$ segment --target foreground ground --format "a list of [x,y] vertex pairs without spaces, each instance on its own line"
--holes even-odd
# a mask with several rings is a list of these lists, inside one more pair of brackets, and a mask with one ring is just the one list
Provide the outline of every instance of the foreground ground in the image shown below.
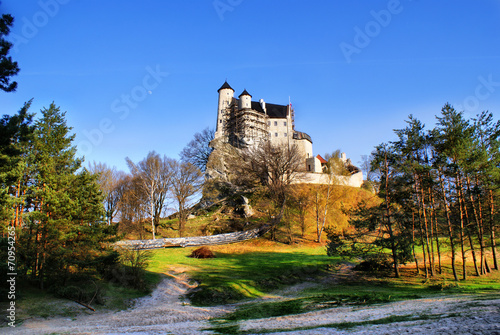
[[[365,306],[345,306],[323,309],[300,314],[266,318],[217,323],[208,319],[220,317],[236,310],[237,304],[212,307],[195,307],[184,301],[183,296],[193,285],[185,273],[170,272],[161,282],[150,296],[137,299],[131,308],[118,312],[100,311],[92,313],[75,304],[73,308],[82,310],[76,317],[32,318],[26,320],[15,328],[0,328],[0,333],[19,334],[215,334],[260,334],[264,333],[279,334],[500,334],[500,294],[481,295],[463,295],[459,296],[443,295],[413,300],[408,300]],[[258,299],[274,301],[295,297],[300,290],[318,284],[306,282]]]
[[[258,334],[500,334],[500,274],[496,271],[481,277],[472,276],[465,282],[454,283],[451,279],[450,268],[445,266],[443,274],[427,280],[421,274],[417,276],[415,267],[402,268],[404,276],[399,279],[360,273],[352,270],[354,264],[326,256],[324,245],[282,245],[263,240],[234,245],[214,247],[217,258],[204,260],[189,258],[192,249],[164,249],[155,251],[148,270],[153,274],[162,274],[162,279],[151,295],[133,300],[128,309],[117,311],[112,305],[100,306],[97,312],[92,312],[71,301],[37,296],[19,302],[21,323],[16,328],[0,327],[0,333],[18,334]],[[185,295],[198,285],[198,295],[188,295],[194,300],[188,301]],[[213,303],[214,307],[198,307],[191,304],[196,302],[205,306]]]
[[151,296],[138,299],[132,308],[117,312],[101,312],[91,313],[82,310],[82,314],[72,318],[58,317],[47,319],[31,318],[15,328],[0,328],[0,333],[19,334],[184,334],[259,334],[263,333],[280,334],[470,334],[500,334],[500,297],[496,295],[451,296],[447,295],[436,297],[364,306],[348,306],[325,309],[302,314],[242,321],[217,325],[207,320],[211,318],[219,317],[234,310],[237,306],[231,305],[212,307],[194,307],[183,301],[182,295],[191,287],[185,275],[172,273],[160,283]]

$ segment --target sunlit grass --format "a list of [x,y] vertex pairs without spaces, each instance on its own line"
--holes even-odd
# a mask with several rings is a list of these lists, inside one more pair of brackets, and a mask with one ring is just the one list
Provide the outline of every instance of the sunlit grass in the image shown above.
[[197,304],[214,304],[222,302],[234,302],[243,299],[261,297],[276,289],[303,281],[310,280],[324,272],[328,264],[332,264],[336,260],[326,255],[325,249],[322,245],[308,246],[291,246],[262,240],[255,242],[245,242],[232,245],[216,246],[211,248],[217,257],[212,259],[194,259],[188,257],[195,248],[181,248],[164,249],[155,251],[149,267],[149,271],[168,272],[187,272],[192,278],[200,283],[200,290],[189,297]]
[[[217,257],[213,259],[193,259],[188,257],[195,248],[176,248],[155,250],[149,269],[154,272],[187,272],[191,278],[200,283],[199,290],[189,295],[195,305],[210,305],[234,302],[255,298],[272,297],[273,291],[291,285],[308,281],[313,283],[337,274],[333,266],[342,260],[336,258],[328,257],[324,246],[319,244],[289,245],[259,239],[236,244],[210,247]],[[311,298],[315,301],[332,299],[347,295],[355,300],[364,295],[366,301],[392,301],[430,296],[443,293],[470,294],[490,293],[500,290],[500,271],[494,271],[486,275],[479,277],[469,275],[467,281],[454,282],[449,261],[443,258],[443,274],[436,273],[434,277],[425,278],[421,269],[418,275],[415,266],[402,267],[401,278],[395,278],[390,274],[370,274],[360,273],[355,277],[332,284],[322,284],[303,290],[297,298]],[[472,261],[467,270],[472,273]],[[457,261],[457,269],[462,265]]]

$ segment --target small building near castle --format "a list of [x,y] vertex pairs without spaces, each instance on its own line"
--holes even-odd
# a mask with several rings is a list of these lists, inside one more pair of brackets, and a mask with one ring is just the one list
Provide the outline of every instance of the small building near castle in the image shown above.
[[[296,145],[304,160],[304,172],[298,182],[304,183],[327,184],[328,179],[323,172],[323,168],[326,162],[320,155],[313,156],[313,141],[308,134],[295,129],[295,112],[291,104],[283,105],[268,103],[261,99],[257,101],[252,101],[252,97],[246,89],[235,99],[234,90],[226,81],[218,90],[219,95],[218,102],[217,121],[215,135],[216,140],[226,142],[237,148],[251,147],[266,139],[277,145]],[[339,176],[342,184],[356,187],[360,187],[363,182],[362,171],[353,165],[343,152],[341,157],[351,175],[347,176]]]

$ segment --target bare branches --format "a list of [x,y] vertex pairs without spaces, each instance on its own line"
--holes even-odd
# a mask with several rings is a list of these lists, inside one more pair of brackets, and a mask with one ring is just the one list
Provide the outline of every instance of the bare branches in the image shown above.
[[172,196],[175,200],[178,206],[179,234],[181,238],[184,232],[185,224],[188,214],[187,210],[189,205],[190,198],[199,192],[203,184],[202,171],[197,167],[190,163],[171,160],[169,163],[169,168],[172,174],[171,181],[171,188]]
[[155,226],[159,223],[159,219],[162,212],[172,178],[170,167],[171,167],[171,160],[165,156],[162,158],[155,151],[150,152],[146,158],[137,164],[133,163],[129,158],[126,158],[127,163],[134,177],[138,178],[138,182],[141,190],[145,195],[148,207],[148,215],[150,216],[152,229],[153,239],[155,239]]
[[189,142],[180,153],[181,160],[184,162],[190,163],[198,168],[204,172],[210,155],[213,150],[208,144],[214,139],[215,131],[209,128],[205,128],[202,132],[198,132],[194,134],[194,139]]

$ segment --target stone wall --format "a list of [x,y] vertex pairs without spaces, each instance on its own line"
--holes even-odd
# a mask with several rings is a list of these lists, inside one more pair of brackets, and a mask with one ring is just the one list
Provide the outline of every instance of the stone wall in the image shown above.
[[[300,174],[296,179],[294,183],[299,184],[299,183],[312,184],[329,184],[328,174],[320,173],[306,172]],[[360,187],[363,183],[363,174],[361,171],[349,176],[338,176],[334,177],[333,184],[340,185],[355,187]]]

